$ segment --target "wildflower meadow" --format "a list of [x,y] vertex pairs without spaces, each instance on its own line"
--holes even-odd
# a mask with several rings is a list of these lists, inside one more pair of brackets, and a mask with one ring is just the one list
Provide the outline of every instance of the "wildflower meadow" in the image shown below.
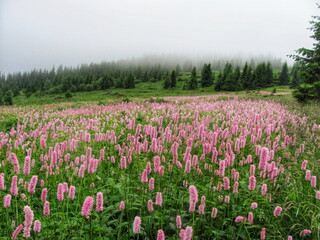
[[201,97],[171,97],[162,102],[124,102],[105,105],[82,104],[78,105],[70,103],[19,107],[1,107],[1,114],[17,119],[14,127],[0,129],[0,239],[183,239],[320,239],[320,199],[319,168],[320,126],[304,116],[288,110],[285,106],[271,101],[240,99],[236,97],[223,98],[216,96]]

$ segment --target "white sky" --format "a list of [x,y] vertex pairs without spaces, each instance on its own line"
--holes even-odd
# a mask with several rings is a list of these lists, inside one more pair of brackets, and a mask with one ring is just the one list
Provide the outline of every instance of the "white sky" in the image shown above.
[[60,65],[73,66],[84,63],[107,61],[153,54],[228,55],[270,55],[287,60],[286,55],[301,47],[312,47],[311,32],[307,29],[312,15],[319,15],[319,10],[316,5],[317,0],[0,0],[0,71],[6,73],[15,71],[28,70],[35,68],[49,68]]

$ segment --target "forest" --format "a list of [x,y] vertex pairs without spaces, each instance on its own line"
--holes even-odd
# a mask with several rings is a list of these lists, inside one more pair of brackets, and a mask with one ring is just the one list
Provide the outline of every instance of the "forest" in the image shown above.
[[291,67],[285,62],[280,65],[278,62],[260,62],[256,64],[254,59],[241,65],[237,62],[228,61],[224,63],[218,62],[198,64],[198,69],[189,62],[186,61],[183,65],[163,64],[146,64],[142,65],[138,64],[129,64],[122,62],[104,62],[97,64],[86,64],[76,67],[67,67],[59,66],[56,70],[54,67],[50,70],[34,70],[27,72],[10,73],[6,75],[0,73],[0,90],[2,97],[0,103],[4,105],[10,105],[13,103],[12,98],[24,94],[27,98],[31,96],[42,96],[48,94],[52,94],[80,92],[88,92],[98,90],[105,90],[113,88],[135,88],[135,84],[139,82],[156,82],[163,81],[163,89],[176,88],[176,81],[180,81],[183,76],[187,75],[189,79],[183,86],[183,89],[195,89],[199,87],[211,87],[212,91],[230,91],[253,90],[280,85],[280,86],[289,85],[294,88],[299,85],[300,79],[297,64]]

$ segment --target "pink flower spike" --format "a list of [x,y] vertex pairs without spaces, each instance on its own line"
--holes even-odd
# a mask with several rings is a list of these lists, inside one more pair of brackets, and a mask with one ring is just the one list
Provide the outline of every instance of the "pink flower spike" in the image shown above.
[[181,229],[182,225],[181,215],[180,217],[179,214],[176,218],[176,227],[179,229]]
[[191,240],[192,239],[193,229],[192,227],[188,226],[187,225],[185,232],[185,239],[183,240]]
[[21,223],[14,231],[12,234],[11,240],[12,239],[16,239],[23,228],[23,226]]
[[119,207],[120,211],[123,211],[125,208],[125,202],[123,201],[121,201]]
[[43,214],[46,216],[49,216],[50,214],[50,203],[47,201],[45,201],[43,210]]
[[266,228],[262,228],[261,230],[260,237],[261,240],[265,240],[266,238]]
[[244,221],[244,217],[240,216],[236,217],[235,221],[236,223],[243,222]]
[[73,200],[75,198],[75,194],[76,188],[75,186],[70,186],[68,196],[68,198]]
[[279,206],[277,206],[274,211],[274,213],[273,213],[275,217],[281,216],[280,215],[282,211],[282,208]]
[[151,212],[154,210],[153,207],[153,201],[152,200],[148,200],[148,211]]
[[157,240],[165,240],[165,235],[162,229],[161,229],[159,230],[158,231],[157,236]]
[[255,209],[258,208],[258,204],[255,202],[254,201],[251,205],[251,208]]
[[312,233],[311,230],[307,229],[305,229],[300,232],[300,236],[304,236],[308,234],[311,234]]
[[41,222],[38,220],[37,219],[34,223],[34,227],[33,228],[34,232],[40,232],[41,230]]
[[136,216],[134,220],[133,228],[133,232],[136,234],[139,234],[140,232],[141,218],[137,216]]
[[155,204],[161,206],[162,206],[162,193],[161,192],[157,192],[156,196],[156,200]]
[[93,205],[93,201],[94,201],[93,197],[89,197],[91,196],[87,197],[86,198],[84,201],[82,208],[81,214],[86,218],[88,218],[89,214],[90,215]]
[[98,192],[96,196],[96,211],[99,212],[103,211],[103,194],[102,192]]
[[3,208],[9,208],[11,205],[11,196],[9,193],[7,196],[6,194],[3,198],[4,202],[3,206],[5,207]]
[[304,236],[308,234],[311,234],[312,233],[311,230],[307,229],[305,229],[300,232],[300,236]]

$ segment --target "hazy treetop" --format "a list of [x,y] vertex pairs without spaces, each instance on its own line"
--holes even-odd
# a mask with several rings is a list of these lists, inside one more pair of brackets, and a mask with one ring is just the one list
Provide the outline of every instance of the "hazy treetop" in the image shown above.
[[268,55],[285,59],[286,55],[301,47],[311,47],[313,41],[309,39],[310,33],[307,29],[312,15],[318,14],[315,0],[197,0],[94,0],[0,0],[0,71],[9,72],[39,68],[50,68],[61,64],[69,66],[93,62],[107,61],[149,55],[155,55],[186,54],[190,56],[245,56]]

